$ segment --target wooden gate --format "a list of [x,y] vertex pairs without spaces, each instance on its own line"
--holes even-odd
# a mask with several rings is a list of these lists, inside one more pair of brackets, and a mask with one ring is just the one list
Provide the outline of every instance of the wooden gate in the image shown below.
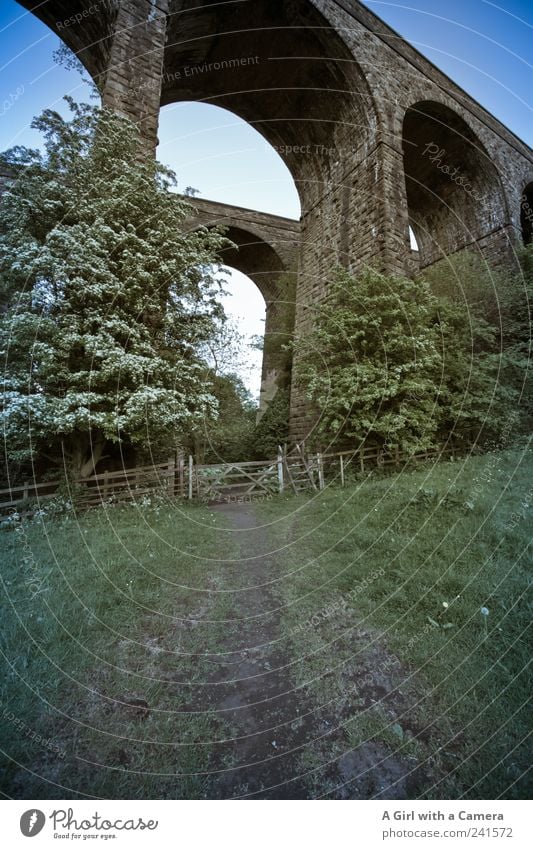
[[201,500],[209,502],[236,502],[270,497],[279,491],[279,485],[277,463],[253,462],[236,463],[215,465],[195,465],[195,489],[198,496]]
[[279,493],[323,490],[326,485],[338,483],[342,486],[346,486],[347,476],[363,476],[376,467],[400,469],[402,464],[432,461],[483,451],[479,446],[449,445],[416,454],[403,454],[399,451],[385,452],[382,447],[359,445],[355,450],[336,453],[307,453],[302,445],[288,452],[280,447],[276,460],[228,463],[196,464],[192,456],[186,457],[181,453],[162,464],[102,473],[74,482],[74,489],[64,481],[31,482],[0,490],[0,525],[3,517],[19,518],[44,509],[62,493],[63,504],[69,495],[72,499],[71,508],[77,510],[99,506],[132,502],[151,503],[153,498],[201,499],[205,502],[238,502],[264,499]]

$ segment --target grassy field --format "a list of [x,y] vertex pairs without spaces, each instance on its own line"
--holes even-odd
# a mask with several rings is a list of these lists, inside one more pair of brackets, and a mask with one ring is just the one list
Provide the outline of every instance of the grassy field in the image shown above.
[[[354,745],[370,739],[386,744],[392,751],[408,753],[431,770],[427,797],[473,798],[522,797],[532,790],[528,774],[531,762],[529,700],[531,691],[530,652],[531,599],[526,596],[531,579],[531,524],[533,507],[532,454],[519,451],[475,457],[463,462],[446,462],[404,474],[361,481],[344,490],[333,487],[312,500],[301,498],[271,502],[257,509],[285,551],[287,575],[284,627],[293,643],[295,685],[307,684],[321,702],[336,700],[339,705],[353,689],[354,672],[363,663],[366,686],[373,686],[375,698],[368,704],[362,687],[359,712],[344,712],[347,735]],[[313,769],[332,756],[329,747],[307,752],[307,760]],[[390,710],[387,695],[401,695]],[[369,645],[376,648],[374,660],[367,658]]]
[[[1,691],[3,772],[2,787],[8,795],[61,798],[79,794],[113,798],[202,798],[210,751],[202,742],[220,736],[219,721],[208,715],[180,715],[180,711],[191,711],[189,682],[201,680],[209,673],[205,642],[197,636],[194,618],[203,616],[208,593],[214,619],[224,619],[226,597],[216,595],[216,574],[210,558],[216,557],[222,531],[213,532],[213,516],[208,510],[190,507],[185,512],[164,506],[155,509],[133,508],[94,511],[75,520],[32,522],[17,531],[2,534],[7,556],[3,572],[5,612],[3,616],[2,650],[7,668]],[[209,628],[209,650],[216,653],[220,628],[215,624]],[[50,744],[32,739],[34,732]]]
[[[527,719],[530,603],[527,599],[533,465],[530,453],[512,451],[421,468],[389,477],[375,477],[311,496],[286,497],[255,505],[253,511],[282,567],[275,589],[281,611],[280,627],[291,685],[319,705],[331,705],[344,734],[332,740],[319,735],[300,755],[299,769],[306,773],[310,797],[333,792],[324,771],[326,763],[371,740],[381,750],[407,758],[427,776],[421,795],[437,798],[525,797],[530,793]],[[236,552],[239,542],[224,513],[197,506],[171,505],[100,510],[76,518],[37,519],[2,533],[3,558],[1,726],[1,788],[4,796],[22,798],[202,798],[216,794],[216,779],[208,774],[231,764],[231,757],[218,751],[217,743],[236,733],[226,717],[207,711],[199,693],[212,672],[214,659],[228,642],[233,602],[224,565]]]

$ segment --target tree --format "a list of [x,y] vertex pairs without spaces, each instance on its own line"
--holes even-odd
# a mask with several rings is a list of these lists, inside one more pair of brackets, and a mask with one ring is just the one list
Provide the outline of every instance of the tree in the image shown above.
[[213,373],[210,377],[211,390],[217,402],[217,419],[206,420],[203,428],[195,434],[193,450],[198,462],[233,462],[251,460],[252,441],[257,411],[256,405],[240,377],[235,374],[217,374]]
[[289,441],[289,416],[290,396],[289,389],[279,388],[258,422],[252,435],[251,445],[253,458],[258,460],[271,459],[277,456],[279,446]]
[[143,446],[180,444],[205,418],[216,418],[216,401],[204,381],[205,366],[199,353],[224,313],[217,302],[218,282],[210,270],[226,240],[218,230],[187,231],[180,225],[192,210],[170,189],[175,183],[174,175],[154,161],[141,159],[138,134],[133,124],[107,110],[77,104],[67,98],[73,116],[69,121],[48,109],[32,124],[44,134],[44,153],[17,147],[3,155],[3,162],[16,176],[1,201],[0,248],[0,281],[2,300],[0,338],[4,362],[4,436],[9,460],[35,459],[42,451],[54,460],[65,459],[74,477],[90,473],[107,444],[119,443]]
[[[521,413],[524,421],[527,414],[531,415],[531,304],[533,296],[533,252],[528,247],[518,252],[517,270],[492,268],[479,255],[466,251],[445,259],[425,271],[422,275],[439,301],[440,328],[443,332],[441,343],[446,355],[447,389],[440,401],[443,405],[443,421],[454,422],[454,408],[460,423],[458,433],[465,432],[469,420],[472,433],[483,428],[486,434],[498,430],[512,408]],[[468,376],[468,390],[464,398],[458,387],[466,385],[465,376]]]
[[498,350],[499,329],[460,306],[442,298],[436,302],[435,325],[442,358],[441,375],[436,388],[436,406],[435,417],[438,424],[437,433],[439,443],[445,442],[450,435],[455,440],[486,442],[491,441],[503,430],[510,411],[516,407],[518,398],[515,389],[507,378],[511,358],[509,354]]
[[435,402],[435,376],[438,372],[441,360],[431,322],[432,300],[426,286],[402,278],[386,277],[371,269],[356,280],[343,270],[339,270],[333,281],[328,297],[316,310],[313,332],[309,336],[305,351],[296,358],[298,379],[321,413],[317,433],[324,442],[336,441],[359,445],[367,439],[409,450],[429,447],[433,442],[437,427],[434,414]]
[[355,280],[345,270],[339,270],[325,302],[317,307],[313,329],[308,338],[305,352],[300,351],[296,364],[298,380],[320,413],[316,434],[323,441],[360,445],[366,440],[407,452],[421,451],[441,443],[452,433],[468,439],[482,431],[486,439],[500,428],[516,398],[513,388],[502,383],[501,376],[508,362],[507,355],[495,350],[498,331],[484,319],[470,313],[449,298],[435,296],[426,281],[384,276],[371,269]]

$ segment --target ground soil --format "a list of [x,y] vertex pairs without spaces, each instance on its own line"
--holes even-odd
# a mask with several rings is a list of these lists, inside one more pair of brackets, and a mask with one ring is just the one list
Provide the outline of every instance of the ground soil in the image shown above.
[[409,701],[398,685],[402,671],[384,646],[371,639],[368,630],[354,627],[350,638],[364,648],[357,653],[357,663],[348,665],[344,671],[343,696],[323,703],[312,690],[295,684],[293,646],[280,627],[283,611],[279,591],[281,567],[279,555],[269,553],[267,533],[259,525],[252,504],[219,505],[214,509],[225,514],[234,529],[240,532],[240,559],[225,570],[222,581],[225,588],[242,585],[245,572],[247,589],[235,593],[234,625],[227,630],[222,654],[213,661],[213,672],[209,685],[201,690],[201,706],[223,716],[232,729],[231,739],[217,747],[215,758],[220,770],[212,778],[211,798],[307,799],[312,798],[416,798],[422,786],[431,783],[427,768],[421,767],[412,754],[395,754],[393,748],[371,738],[352,747],[347,730],[356,713],[378,704],[392,721],[397,717],[402,717],[401,733],[412,739],[424,733],[404,719],[409,716]]

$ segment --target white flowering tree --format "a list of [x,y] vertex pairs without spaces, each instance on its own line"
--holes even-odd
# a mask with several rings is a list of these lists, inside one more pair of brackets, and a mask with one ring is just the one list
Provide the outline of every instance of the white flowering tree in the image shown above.
[[4,385],[3,424],[7,458],[22,461],[42,456],[65,463],[75,477],[90,474],[107,444],[124,443],[145,449],[151,445],[176,445],[216,413],[216,402],[205,381],[206,368],[200,353],[223,315],[216,298],[219,284],[212,270],[219,249],[228,243],[218,230],[186,232],[181,223],[191,210],[171,189],[175,176],[154,161],[142,161],[135,127],[117,114],[68,101],[72,114],[68,121],[49,109],[33,123],[44,135],[44,152],[15,148],[3,154],[3,165],[15,176],[0,204],[0,281],[2,300],[0,327]]

